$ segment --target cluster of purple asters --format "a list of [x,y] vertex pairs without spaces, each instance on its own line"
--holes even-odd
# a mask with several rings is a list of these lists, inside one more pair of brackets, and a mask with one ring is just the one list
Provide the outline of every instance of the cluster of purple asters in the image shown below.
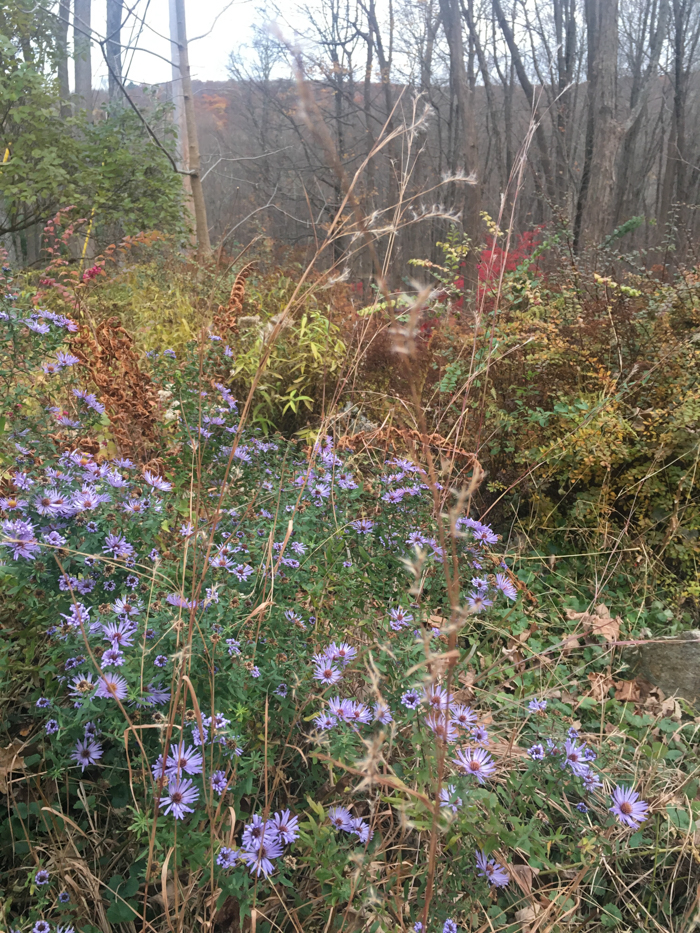
[[385,724],[392,722],[392,715],[388,706],[382,701],[376,702],[372,709],[362,702],[338,697],[334,697],[329,702],[328,712],[319,714],[313,719],[318,732],[328,731],[342,724],[350,725],[356,728],[361,725],[369,723],[373,721]]
[[361,818],[352,816],[349,810],[341,806],[331,807],[328,813],[328,820],[333,828],[339,831],[343,831],[356,836],[362,844],[368,844],[373,837],[374,833],[369,824]]
[[314,665],[314,672],[313,677],[325,686],[336,684],[342,677],[342,669],[348,665],[357,655],[356,649],[344,642],[338,645],[334,642],[326,648],[324,652],[314,655],[313,661]]
[[284,855],[284,847],[293,844],[299,836],[298,817],[292,815],[288,809],[274,814],[269,820],[256,814],[244,827],[240,849],[222,848],[217,857],[217,864],[224,870],[232,868],[239,861],[245,864],[250,870],[250,874],[269,876],[274,870],[274,860]]

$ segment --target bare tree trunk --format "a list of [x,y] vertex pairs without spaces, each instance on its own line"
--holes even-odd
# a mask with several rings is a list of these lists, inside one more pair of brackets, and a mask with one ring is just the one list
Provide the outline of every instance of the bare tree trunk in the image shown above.
[[[468,176],[477,173],[479,168],[473,94],[469,86],[465,64],[461,17],[458,0],[440,0],[442,21],[450,52],[450,77],[457,105],[457,121],[459,125],[459,135],[455,140],[455,152],[459,154],[462,172]],[[464,228],[472,242],[472,248],[468,254],[465,283],[471,288],[476,286],[477,249],[480,232],[480,185],[458,182],[457,198],[462,208]]]
[[75,88],[76,104],[78,108],[87,112],[88,119],[92,121],[92,97],[91,32],[91,0],[74,0],[74,34],[73,51],[75,63]]
[[70,0],[59,0],[58,35],[58,59],[57,68],[59,84],[59,92],[61,103],[61,117],[66,118],[70,116],[72,111],[70,103],[70,96],[68,66],[68,35],[70,15]]
[[634,131],[647,99],[652,80],[656,75],[666,27],[669,0],[660,0],[656,33],[650,44],[648,66],[634,106],[624,124],[617,119],[618,90],[617,85],[617,68],[619,45],[619,0],[585,0],[588,47],[588,120],[586,154],[575,227],[574,245],[577,250],[581,244],[598,245],[611,230],[614,217],[618,176],[620,147]]
[[106,37],[106,55],[109,68],[108,83],[110,101],[118,93],[122,76],[121,30],[123,10],[123,0],[107,0]]
[[175,0],[178,32],[178,50],[179,68],[182,86],[185,119],[187,130],[189,175],[192,193],[198,253],[200,258],[206,258],[211,250],[201,178],[200,156],[188,53],[184,0]]
[[537,104],[534,87],[529,79],[519,50],[514,37],[513,32],[504,13],[500,0],[492,0],[494,12],[509,49],[518,78],[532,111],[532,118],[536,123],[535,140],[538,148],[544,180],[544,188],[550,198],[554,199],[555,186],[549,153],[548,145]]
[[687,102],[691,72],[700,39],[700,15],[693,8],[693,0],[673,0],[672,65],[673,98],[672,115],[666,151],[666,161],[662,185],[658,220],[659,236],[663,236],[669,219],[674,199],[682,204],[681,213],[687,214],[687,203],[689,199],[691,186],[688,179],[688,166],[691,162],[691,154],[687,152],[686,125]]

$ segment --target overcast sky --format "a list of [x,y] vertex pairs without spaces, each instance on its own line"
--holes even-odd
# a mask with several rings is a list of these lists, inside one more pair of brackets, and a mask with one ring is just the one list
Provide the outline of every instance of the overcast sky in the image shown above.
[[[229,52],[248,42],[251,24],[264,18],[258,9],[261,0],[235,0],[229,5],[228,0],[185,0],[192,76],[194,80],[223,80],[227,78],[226,68]],[[136,44],[143,51],[125,52],[124,69],[126,79],[138,83],[158,83],[169,81],[171,77],[169,35],[169,0],[138,0],[134,10],[139,19],[131,16],[122,32],[123,45]],[[97,0],[93,3],[92,24],[94,30],[102,36],[105,31],[105,0]],[[99,86],[108,77],[99,46],[93,49],[94,85]],[[132,6],[133,0],[125,0],[125,9]]]

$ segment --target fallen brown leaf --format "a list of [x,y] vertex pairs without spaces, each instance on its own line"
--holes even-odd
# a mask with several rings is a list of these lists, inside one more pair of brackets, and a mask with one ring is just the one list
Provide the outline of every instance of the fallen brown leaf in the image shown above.
[[23,743],[15,739],[11,744],[0,750],[0,793],[7,794],[8,788],[8,778],[12,771],[22,771],[24,768],[24,758],[19,755],[19,751],[23,748]]
[[613,678],[608,674],[599,672],[597,673],[591,673],[587,675],[590,684],[590,688],[587,695],[591,696],[595,699],[602,702],[607,698],[609,690],[614,684]]
[[636,702],[640,699],[641,695],[639,684],[635,681],[621,681],[615,683],[615,699],[625,702]]
[[513,864],[506,866],[509,872],[523,892],[528,896],[531,894],[533,878],[539,873],[539,870],[523,864]]
[[538,915],[543,909],[539,903],[535,902],[533,904],[522,908],[515,913],[515,920],[521,924],[522,933],[529,933],[531,924],[536,920]]
[[600,635],[608,642],[618,641],[621,622],[619,617],[612,618],[606,605],[602,603],[595,607],[593,613],[576,613],[570,610],[565,613],[570,621],[577,621],[581,622],[586,635]]

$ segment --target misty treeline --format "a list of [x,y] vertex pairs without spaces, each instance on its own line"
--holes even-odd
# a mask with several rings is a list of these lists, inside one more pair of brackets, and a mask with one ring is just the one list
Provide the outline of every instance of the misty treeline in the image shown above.
[[[262,11],[251,42],[231,52],[228,82],[196,84],[205,195],[213,241],[227,243],[262,233],[291,246],[313,247],[331,225],[340,206],[348,219],[348,236],[336,238],[334,260],[352,255],[352,274],[370,275],[374,261],[357,224],[377,233],[380,259],[390,243],[393,273],[406,274],[406,258],[430,255],[456,214],[467,236],[479,243],[486,231],[483,212],[520,232],[548,222],[562,229],[575,252],[602,245],[614,232],[620,249],[646,249],[648,261],[690,260],[699,219],[700,146],[699,65],[700,5],[696,0],[317,0],[291,19],[270,3]],[[344,202],[350,184],[354,195]]]

